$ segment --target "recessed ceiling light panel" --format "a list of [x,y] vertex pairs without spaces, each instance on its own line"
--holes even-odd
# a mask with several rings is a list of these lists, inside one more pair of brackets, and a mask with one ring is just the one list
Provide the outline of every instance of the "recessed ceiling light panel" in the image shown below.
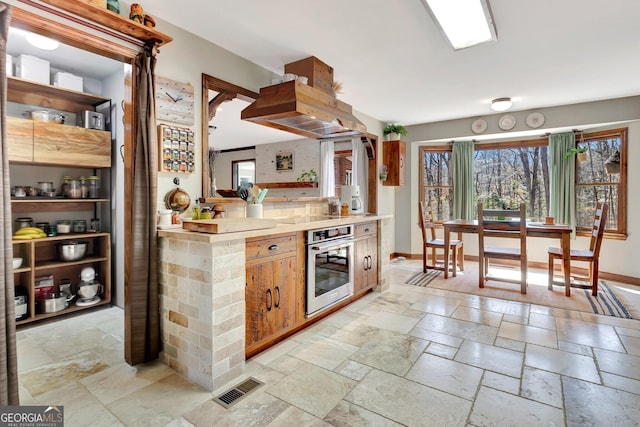
[[497,34],[493,20],[488,0],[421,0],[424,6],[445,35],[447,39],[455,50],[462,49],[486,42],[497,40]]

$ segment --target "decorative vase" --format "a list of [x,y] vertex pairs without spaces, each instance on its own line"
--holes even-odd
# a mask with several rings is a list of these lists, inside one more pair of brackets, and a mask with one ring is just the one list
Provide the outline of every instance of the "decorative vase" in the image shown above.
[[120,12],[120,9],[119,0],[107,0],[107,6],[106,4],[107,9],[117,14],[121,13]]
[[400,139],[400,135],[397,133],[392,132],[388,134],[387,135],[387,140],[389,141],[398,140]]
[[386,181],[387,179],[388,174],[386,173],[380,173],[380,180],[382,181]]
[[587,160],[587,153],[577,153],[576,157],[579,162],[583,162]]

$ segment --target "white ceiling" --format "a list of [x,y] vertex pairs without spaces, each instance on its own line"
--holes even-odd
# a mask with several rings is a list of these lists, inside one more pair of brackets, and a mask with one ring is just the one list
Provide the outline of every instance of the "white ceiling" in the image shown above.
[[458,51],[452,50],[419,0],[326,0],[319,2],[302,2],[298,0],[191,0],[188,7],[178,7],[174,0],[156,0],[144,5],[148,13],[179,26],[270,70],[282,73],[284,64],[313,55],[334,67],[334,79],[343,83],[343,93],[340,98],[358,110],[383,122],[397,122],[406,125],[491,114],[490,100],[497,97],[512,97],[515,111],[628,96],[640,94],[640,3],[636,0],[490,0],[499,41]]

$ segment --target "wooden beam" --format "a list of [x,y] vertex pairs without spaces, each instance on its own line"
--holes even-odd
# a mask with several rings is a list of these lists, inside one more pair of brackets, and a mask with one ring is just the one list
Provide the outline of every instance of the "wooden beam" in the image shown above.
[[218,107],[224,102],[233,100],[237,97],[237,93],[227,92],[221,92],[211,100],[209,101],[208,106],[208,121],[215,117],[216,112]]

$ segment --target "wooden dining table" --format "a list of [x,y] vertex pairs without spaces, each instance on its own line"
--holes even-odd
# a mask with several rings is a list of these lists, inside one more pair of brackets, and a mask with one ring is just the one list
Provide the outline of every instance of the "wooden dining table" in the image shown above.
[[[527,222],[527,237],[559,238],[563,255],[562,265],[565,287],[565,295],[570,297],[570,238],[572,229],[569,225],[561,224],[554,224],[550,225],[539,222]],[[443,222],[444,234],[444,257],[445,263],[444,274],[444,278],[447,279],[449,270],[449,254],[451,238],[450,232],[467,233],[478,233],[478,220],[462,220],[458,219]]]

